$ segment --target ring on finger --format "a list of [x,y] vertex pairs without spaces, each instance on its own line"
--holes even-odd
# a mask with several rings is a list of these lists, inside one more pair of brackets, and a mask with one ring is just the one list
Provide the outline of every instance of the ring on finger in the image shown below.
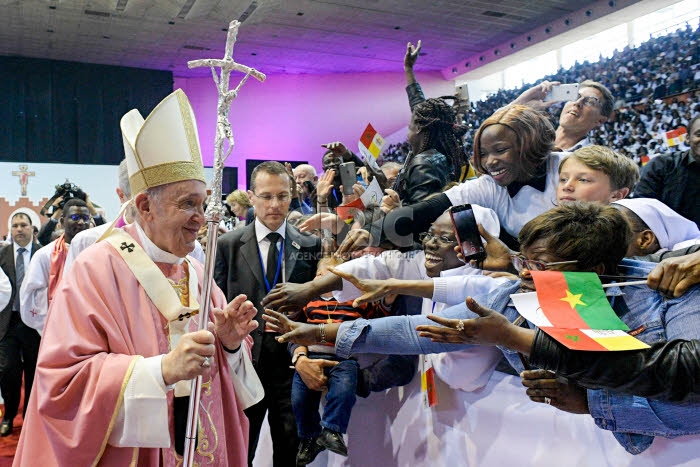
[[464,330],[464,323],[462,319],[460,319],[457,324],[455,328],[456,330],[460,331],[460,332]]
[[551,398],[545,396],[544,399],[544,403],[548,405],[551,405]]
[[200,365],[200,367],[207,368],[211,366],[211,364],[209,360],[209,357],[204,357],[204,359]]

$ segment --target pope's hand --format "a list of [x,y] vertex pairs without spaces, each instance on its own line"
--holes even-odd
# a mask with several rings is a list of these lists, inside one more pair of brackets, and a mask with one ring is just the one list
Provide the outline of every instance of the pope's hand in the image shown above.
[[224,347],[230,350],[236,350],[244,339],[254,330],[258,327],[258,322],[254,319],[257,313],[255,306],[249,301],[245,295],[241,294],[236,297],[228,304],[224,310],[213,308],[212,314],[215,325],[215,332]]
[[215,339],[213,333],[208,330],[200,330],[195,332],[184,334],[180,339],[177,346],[162,358],[161,363],[161,368],[163,379],[166,385],[170,385],[182,380],[190,380],[200,375],[204,375],[209,373],[211,369],[211,365],[210,361],[215,353]]

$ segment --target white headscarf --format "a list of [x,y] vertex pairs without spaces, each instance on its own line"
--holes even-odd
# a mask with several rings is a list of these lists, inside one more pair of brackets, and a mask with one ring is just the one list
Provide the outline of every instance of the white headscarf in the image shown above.
[[619,204],[631,210],[644,222],[655,235],[661,248],[671,250],[683,248],[700,242],[700,230],[694,222],[682,216],[657,199],[647,198],[635,198],[615,201],[614,204]]

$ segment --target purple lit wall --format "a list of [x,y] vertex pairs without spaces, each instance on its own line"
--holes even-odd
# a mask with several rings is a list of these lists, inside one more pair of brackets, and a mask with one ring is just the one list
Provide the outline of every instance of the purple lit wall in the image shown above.
[[[405,77],[402,73],[368,73],[325,75],[272,75],[263,83],[249,79],[232,105],[230,116],[236,145],[226,165],[238,167],[239,187],[245,187],[245,159],[294,160],[307,160],[320,171],[320,162],[323,152],[322,143],[341,141],[356,153],[358,140],[367,123],[371,123],[380,134],[387,136],[407,126],[410,119],[410,112],[405,91]],[[181,88],[187,93],[196,115],[205,166],[212,165],[217,95],[212,78],[181,78],[175,77],[174,88]],[[444,80],[438,72],[417,75],[427,97],[454,94],[454,82]]]

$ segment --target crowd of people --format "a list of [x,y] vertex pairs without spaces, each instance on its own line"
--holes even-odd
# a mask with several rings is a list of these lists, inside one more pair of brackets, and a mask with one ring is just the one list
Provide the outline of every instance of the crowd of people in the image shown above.
[[[212,284],[204,277],[207,193],[192,109],[183,90],[168,95],[145,120],[135,109],[121,119],[125,156],[115,191],[123,206],[118,218],[107,224],[87,199],[56,200],[56,212],[40,231],[45,247],[33,239],[31,217],[19,211],[12,218],[12,242],[0,250],[0,386],[5,404],[0,436],[12,434],[24,371],[25,419],[14,465],[179,465],[188,440],[196,440],[195,463],[238,466],[251,465],[257,455],[267,455],[275,466],[311,464],[323,450],[348,457],[347,431],[357,399],[433,375],[455,391],[470,392],[482,388],[498,371],[520,376],[524,398],[568,412],[588,415],[632,455],[646,450],[657,437],[699,435],[697,393],[700,285],[700,114],[691,99],[669,104],[669,114],[650,111],[660,83],[652,77],[665,72],[671,91],[683,92],[696,83],[685,65],[697,67],[696,32],[687,29],[593,65],[583,64],[524,91],[501,92],[466,116],[469,126],[458,121],[458,109],[442,98],[426,98],[412,72],[421,46],[408,43],[404,59],[411,116],[407,140],[377,171],[339,142],[324,143],[321,174],[311,165],[264,161],[251,172],[249,188],[226,195],[227,213],[218,225]],[[604,284],[603,301],[649,350],[587,354],[567,349],[522,316],[511,298],[537,289],[539,271],[593,274]],[[630,129],[641,135],[674,125],[687,127],[688,149],[673,152],[656,146],[658,154],[643,169],[618,146],[620,132]],[[188,433],[189,380],[200,377],[204,383],[196,433]],[[578,94],[558,108],[544,101],[554,81],[579,82]],[[646,140],[625,136],[622,145],[629,154],[640,154]],[[211,322],[200,329],[197,322],[204,296],[210,300]],[[266,420],[272,440],[271,454],[257,447]],[[456,212],[470,212],[474,222],[458,227]],[[360,365],[357,354],[383,354],[369,365]],[[351,185],[339,169],[352,165]],[[380,199],[363,196],[374,189],[383,192]],[[48,242],[60,223],[61,235]],[[465,151],[465,136],[474,150]],[[580,294],[565,299],[581,302]]]
[[[691,117],[700,111],[700,102],[697,91],[700,87],[700,31],[687,26],[668,35],[650,39],[636,47],[627,46],[623,50],[614,52],[610,58],[603,58],[593,63],[585,62],[576,64],[567,70],[561,69],[552,75],[545,76],[541,81],[568,83],[579,83],[587,79],[598,81],[609,89],[615,97],[614,106],[614,115],[600,127],[590,133],[591,142],[610,147],[641,165],[654,156],[665,153],[687,150],[687,145],[668,146],[665,133],[686,126]],[[462,123],[475,130],[492,114],[499,108],[512,102],[535,83],[508,90],[500,90],[481,101],[471,103],[470,111],[460,114]],[[387,147],[382,154],[383,160],[403,162],[408,153],[407,143],[397,143]],[[554,124],[561,109],[562,103],[554,103],[550,108],[550,115]],[[469,132],[465,140],[465,152],[470,155],[473,150],[473,142]]]

